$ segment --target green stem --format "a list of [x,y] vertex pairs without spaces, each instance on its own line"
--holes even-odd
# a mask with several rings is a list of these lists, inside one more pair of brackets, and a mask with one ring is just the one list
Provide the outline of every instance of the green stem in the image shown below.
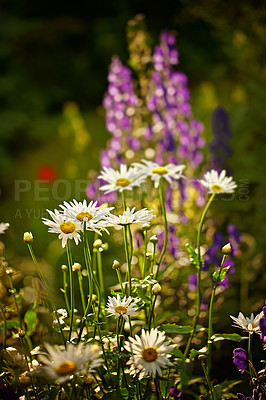
[[10,280],[11,292],[13,296],[14,301],[16,310],[17,312],[18,320],[19,318],[20,329],[23,330],[22,318],[21,317],[18,306],[16,297],[15,293],[16,295],[16,290],[13,283],[12,275],[10,274],[8,274],[9,280]]
[[208,332],[207,351],[207,370],[208,376],[210,376],[211,362],[211,338],[213,334],[212,322],[213,316],[213,307],[216,289],[220,280],[220,276],[224,265],[225,260],[227,256],[228,255],[224,254],[221,263],[217,279],[215,283],[212,291],[209,309],[208,328]]
[[69,269],[69,273],[70,293],[70,322],[69,339],[68,339],[70,342],[72,333],[74,316],[74,293],[73,276],[73,272],[72,267],[73,263],[70,248],[69,241],[67,240],[66,248],[67,252],[68,264]]
[[84,292],[83,288],[83,284],[82,281],[83,283],[82,271],[80,270],[78,270],[78,280],[80,292],[82,304],[83,313],[85,313],[86,308]]
[[57,309],[51,295],[50,294],[47,283],[46,282],[39,266],[39,264],[35,256],[31,243],[29,243],[28,246],[29,251],[33,261],[36,267],[38,274],[45,289],[52,308],[56,316],[56,317],[60,331],[60,332],[64,346],[66,343],[63,331],[60,323],[60,319],[58,314]]
[[251,378],[253,378],[252,360],[252,335],[253,337],[252,333],[249,333],[248,346],[248,354],[249,366],[249,370]]
[[213,387],[209,378],[209,376],[207,372],[206,366],[202,358],[204,357],[200,358],[201,365],[205,376],[206,381],[210,391],[212,400],[216,400],[215,391],[214,393]]
[[122,280],[120,268],[117,268],[116,271],[118,279],[121,289],[122,296],[123,296],[125,295],[123,286],[123,282]]
[[213,193],[210,198],[204,209],[203,213],[201,217],[199,228],[197,236],[197,305],[196,312],[193,324],[193,329],[188,340],[184,353],[184,355],[186,358],[189,351],[191,343],[195,334],[199,318],[201,301],[201,275],[202,265],[201,252],[200,248],[201,240],[202,228],[205,217],[210,206],[215,196],[215,193]]
[[128,284],[128,295],[131,295],[132,290],[131,283],[131,262],[129,254],[128,246],[127,229],[128,228],[127,225],[123,225],[124,237],[124,243],[126,256],[127,264],[128,270],[127,268]]
[[162,179],[160,179],[159,190],[159,194],[162,212],[164,224],[164,241],[163,248],[158,261],[157,269],[155,278],[157,281],[159,269],[160,266],[167,249],[168,239],[168,231],[167,216],[165,206],[164,195],[163,188],[163,184]]
[[63,281],[64,293],[64,297],[67,310],[69,315],[70,315],[70,309],[69,302],[67,294],[68,285],[67,278],[66,270],[64,269],[62,270],[63,274]]
[[101,297],[104,302],[105,295],[104,288],[103,272],[102,269],[102,260],[101,253],[98,249],[97,252],[97,260],[98,274],[100,286],[101,293]]
[[147,231],[145,228],[143,232],[144,236],[144,248],[143,263],[142,278],[143,280],[146,276],[147,260],[146,254],[147,252],[147,242],[148,242],[147,238],[148,236]]
[[0,302],[0,307],[3,317],[4,326],[3,335],[3,349],[5,349],[6,345],[6,341],[7,325],[7,318],[6,320],[5,310],[3,305],[1,301]]
[[155,293],[151,309],[149,318],[149,322],[148,327],[149,327],[149,331],[151,330],[151,326],[154,315],[154,309],[157,296]]
[[124,210],[125,212],[127,208],[126,203],[125,191],[122,191],[121,193],[123,206]]

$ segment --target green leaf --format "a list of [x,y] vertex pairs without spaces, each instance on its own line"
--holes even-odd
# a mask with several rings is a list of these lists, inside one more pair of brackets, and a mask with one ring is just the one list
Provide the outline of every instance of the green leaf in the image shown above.
[[180,358],[184,360],[185,360],[185,357],[181,350],[175,347],[173,350],[173,353],[175,357]]
[[27,335],[29,336],[34,332],[36,327],[37,319],[36,313],[34,309],[29,309],[25,314],[24,316],[24,320],[26,324],[27,328]]
[[151,301],[146,295],[146,288],[144,289],[141,287],[137,287],[137,291],[138,295],[144,303],[149,304],[151,303]]
[[242,340],[247,339],[247,337],[243,337],[235,333],[231,334],[216,334],[211,337],[211,340],[214,342],[225,340],[237,341],[238,342]]
[[212,277],[215,282],[220,282],[224,279],[227,272],[230,268],[230,266],[226,267],[221,269],[223,270],[219,270],[213,273]]
[[[7,320],[6,327],[7,330],[11,330],[13,328],[20,328],[20,325],[18,321],[12,320]],[[3,321],[0,325],[0,332],[3,332],[5,328],[4,322]]]
[[[166,325],[161,325],[158,329],[166,332],[167,333],[187,334],[192,332],[193,328],[190,326],[183,326],[172,324],[164,324]],[[197,332],[203,330],[204,330],[204,328],[200,326],[197,326],[196,330]]]

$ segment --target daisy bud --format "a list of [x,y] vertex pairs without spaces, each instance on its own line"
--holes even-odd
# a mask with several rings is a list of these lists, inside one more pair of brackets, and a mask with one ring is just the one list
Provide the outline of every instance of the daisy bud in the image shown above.
[[156,283],[152,288],[152,293],[156,295],[157,295],[161,293],[161,287],[159,283]]
[[231,254],[231,245],[232,244],[228,243],[226,245],[222,247],[222,252],[225,254]]
[[99,239],[98,239],[93,243],[93,247],[96,249],[99,249],[102,245],[102,241]]
[[68,269],[67,265],[62,265],[61,268],[61,270],[68,270]]
[[10,269],[6,269],[6,274],[8,275],[12,275],[14,271],[13,270],[12,268],[8,268]]
[[118,262],[120,261],[114,260],[112,265],[112,269],[114,269],[115,270],[120,268],[121,264]]
[[19,330],[18,334],[20,338],[24,338],[26,334],[25,330],[21,329],[22,330]]
[[150,238],[150,242],[155,244],[158,243],[158,239],[156,235],[154,235]]
[[73,272],[74,271],[78,271],[81,270],[82,267],[80,263],[74,263],[72,267]]
[[97,295],[96,294],[92,294],[92,303],[96,303],[97,299]]
[[84,379],[84,383],[89,386],[91,386],[94,382],[94,380],[92,376],[86,376]]
[[31,232],[25,232],[23,236],[23,238],[24,242],[28,244],[32,243],[33,239],[33,236]]
[[149,230],[151,226],[150,225],[149,223],[144,223],[142,226],[142,230],[145,231]]

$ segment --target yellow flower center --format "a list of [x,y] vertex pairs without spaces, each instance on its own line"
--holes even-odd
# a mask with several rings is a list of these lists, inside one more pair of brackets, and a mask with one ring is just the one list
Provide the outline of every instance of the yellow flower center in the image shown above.
[[218,193],[222,191],[222,187],[221,186],[217,184],[213,184],[211,187],[211,190],[216,193]]
[[115,185],[118,186],[126,187],[132,182],[129,179],[125,178],[120,178],[116,180]]
[[125,306],[121,305],[120,305],[115,308],[115,312],[119,313],[120,314],[126,314],[127,312],[127,308]]
[[152,171],[152,173],[157,174],[162,176],[163,175],[167,174],[168,172],[168,170],[164,167],[156,167],[158,168],[154,168]]
[[59,225],[59,226],[62,232],[66,234],[68,234],[74,232],[76,228],[76,225],[72,222],[64,222]]
[[55,371],[57,375],[62,376],[64,376],[75,372],[77,368],[77,364],[74,362],[70,361],[66,361],[64,362],[59,364],[55,367]]
[[150,362],[151,362],[155,361],[158,357],[158,352],[156,348],[152,347],[146,347],[142,352],[142,357],[145,361]]
[[87,218],[89,220],[93,218],[93,215],[88,212],[81,212],[77,214],[76,217],[78,220],[82,222],[85,219],[83,218]]

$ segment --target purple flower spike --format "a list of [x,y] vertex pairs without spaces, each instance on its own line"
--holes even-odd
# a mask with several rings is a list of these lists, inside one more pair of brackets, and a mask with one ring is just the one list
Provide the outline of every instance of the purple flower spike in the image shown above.
[[259,324],[260,330],[261,332],[260,337],[263,341],[264,346],[266,343],[266,306],[264,306],[263,309],[264,316],[260,319]]
[[237,348],[233,350],[233,361],[236,366],[240,371],[243,374],[247,368],[248,366],[248,357],[247,353],[244,349],[240,348]]

